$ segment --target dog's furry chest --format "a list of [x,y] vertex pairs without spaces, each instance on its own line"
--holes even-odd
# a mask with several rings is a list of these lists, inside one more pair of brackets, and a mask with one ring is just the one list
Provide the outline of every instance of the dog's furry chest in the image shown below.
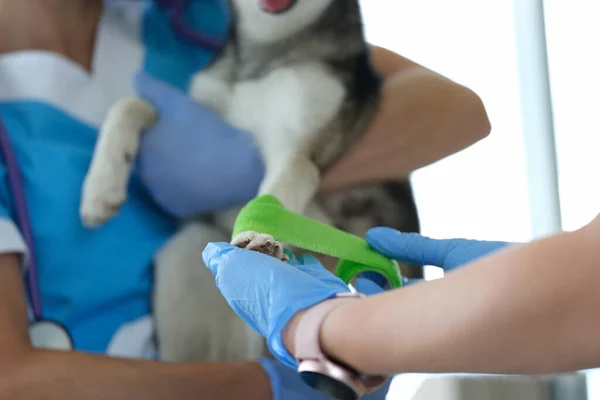
[[288,149],[310,151],[324,128],[338,113],[346,96],[346,90],[340,79],[331,73],[325,64],[317,61],[309,61],[293,63],[281,63],[273,62],[261,67],[256,63],[237,64],[235,59],[226,54],[210,68],[197,74],[194,78],[190,93],[193,98],[221,114],[229,123],[254,135],[261,150],[270,153],[284,152]]

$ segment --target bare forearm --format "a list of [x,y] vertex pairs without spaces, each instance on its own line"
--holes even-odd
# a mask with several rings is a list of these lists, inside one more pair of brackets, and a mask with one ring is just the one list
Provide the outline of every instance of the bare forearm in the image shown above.
[[464,149],[487,136],[491,130],[486,111],[479,97],[472,91],[436,73],[385,50],[376,48],[374,62],[385,79],[382,104],[369,129],[345,156],[327,172],[322,185],[323,190],[337,189],[362,183],[407,177],[414,171]]
[[0,399],[55,400],[166,400],[231,399],[268,400],[272,398],[269,379],[265,371],[256,363],[165,363],[115,358],[76,352],[41,351],[32,349],[29,340],[25,297],[18,257],[14,254],[0,254]]
[[436,373],[451,372],[520,374],[556,373],[596,367],[600,365],[600,292],[597,287],[600,279],[597,244],[600,234],[586,230],[563,234],[506,251],[450,274],[445,278],[347,304],[332,313],[325,323],[322,333],[323,346],[328,353],[365,372],[385,372],[389,373],[416,372]]
[[0,374],[0,399],[54,400],[110,400],[158,400],[241,399],[264,400],[271,399],[270,385],[267,375],[257,363],[224,363],[172,364],[122,359],[117,359],[80,353],[36,352],[26,357],[19,357],[19,361]]

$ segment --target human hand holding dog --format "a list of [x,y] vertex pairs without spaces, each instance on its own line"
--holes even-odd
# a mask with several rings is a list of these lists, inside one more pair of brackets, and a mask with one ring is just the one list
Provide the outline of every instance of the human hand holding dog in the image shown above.
[[144,73],[137,73],[134,78],[134,84],[139,95],[155,107],[159,115],[158,122],[142,136],[137,167],[137,172],[156,202],[166,211],[178,217],[183,218],[206,212],[218,211],[247,202],[255,196],[264,173],[260,152],[250,134],[234,128],[225,122],[219,115],[189,98],[187,94]]

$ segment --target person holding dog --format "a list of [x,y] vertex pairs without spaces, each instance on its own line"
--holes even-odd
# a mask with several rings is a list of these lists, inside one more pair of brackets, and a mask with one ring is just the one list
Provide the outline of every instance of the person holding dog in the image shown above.
[[[215,53],[180,39],[174,31],[163,2],[118,0],[0,0],[0,121],[16,155],[32,225],[38,271],[39,292],[45,320],[62,328],[72,341],[72,352],[33,347],[29,328],[33,320],[31,290],[21,274],[33,255],[17,225],[6,160],[0,167],[0,354],[0,398],[55,399],[196,399],[200,398],[292,400],[322,396],[306,386],[293,370],[272,359],[235,363],[160,363],[155,361],[151,301],[153,257],[178,228],[176,219],[250,200],[261,179],[261,160],[248,134],[237,130],[184,95],[191,73],[209,64]],[[437,161],[485,137],[491,129],[481,99],[472,91],[388,50],[372,47],[373,66],[385,81],[383,106],[359,145],[327,173],[322,190],[329,190],[370,181],[408,175],[412,170]],[[93,152],[99,125],[111,104],[118,99],[135,93],[156,101],[161,116],[158,124],[144,136],[139,163],[130,189],[129,200],[118,218],[93,233],[82,228],[78,215],[79,192]],[[227,3],[220,0],[190,1],[186,13],[192,28],[209,36],[224,39],[229,25]],[[238,188],[224,196],[218,185]],[[384,399],[385,388],[371,396]]]

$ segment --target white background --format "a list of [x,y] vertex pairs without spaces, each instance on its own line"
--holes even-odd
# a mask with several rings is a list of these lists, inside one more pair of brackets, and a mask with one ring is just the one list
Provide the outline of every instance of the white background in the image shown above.
[[[441,238],[461,237],[492,240],[525,241],[531,238],[528,198],[518,85],[518,76],[515,44],[513,0],[362,0],[368,40],[394,51],[471,88],[482,97],[494,128],[490,137],[467,150],[416,172],[413,179],[424,235]],[[564,229],[573,230],[587,223],[597,214],[600,203],[600,186],[596,182],[600,159],[595,155],[600,143],[598,101],[600,90],[600,45],[600,2],[596,0],[546,0],[546,12],[552,87],[554,99],[560,187]],[[409,399],[423,379],[423,375],[403,375],[397,379],[390,394],[391,399]]]

